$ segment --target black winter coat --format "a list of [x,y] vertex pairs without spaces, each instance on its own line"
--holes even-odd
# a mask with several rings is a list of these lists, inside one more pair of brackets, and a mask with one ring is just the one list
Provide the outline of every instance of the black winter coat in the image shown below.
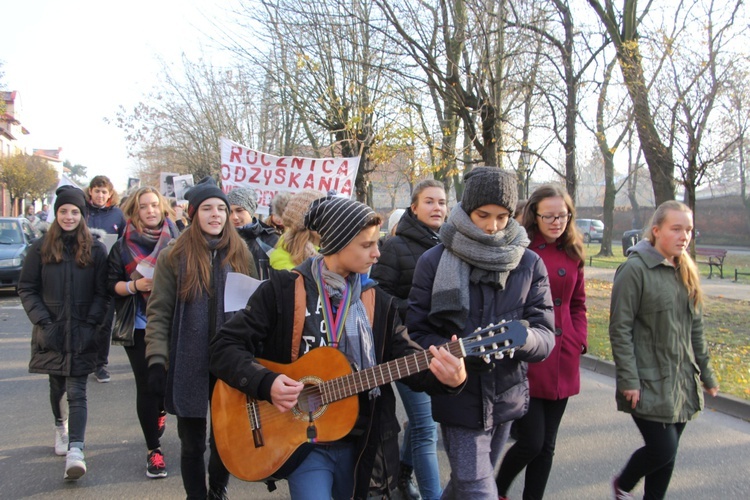
[[511,358],[507,356],[501,360],[492,360],[492,366],[474,369],[474,363],[467,359],[467,385],[456,397],[432,396],[433,419],[442,424],[489,430],[494,426],[519,418],[527,412],[529,397],[526,362],[536,362],[544,360],[554,348],[554,313],[546,267],[540,257],[530,250],[526,250],[517,268],[510,272],[504,289],[498,289],[488,285],[471,283],[469,292],[470,300],[469,315],[463,332],[456,332],[428,317],[431,307],[431,294],[437,268],[445,247],[441,244],[424,253],[418,262],[409,299],[409,306],[406,323],[412,340],[424,347],[444,343],[455,333],[460,339],[468,336],[477,329],[502,320],[525,320],[529,323],[527,343]]
[[270,268],[269,259],[269,252],[274,249],[279,238],[278,234],[274,228],[256,220],[252,223],[236,229],[245,242],[253,257],[258,274],[262,279],[266,279],[269,275]]
[[109,341],[108,334],[103,325],[109,305],[109,296],[106,289],[107,273],[107,254],[105,244],[95,240],[92,247],[92,264],[84,268],[77,267],[74,256],[65,251],[62,263],[42,264],[41,247],[47,235],[33,243],[26,258],[18,283],[18,292],[25,310],[32,324],[30,372],[66,376],[80,376],[90,374],[95,370],[98,348],[101,343]]
[[381,254],[377,264],[372,268],[371,276],[383,290],[394,296],[402,321],[405,321],[409,294],[416,265],[419,258],[424,252],[440,243],[438,235],[423,223],[417,219],[409,207],[397,225],[395,235],[385,240],[380,249]]
[[[285,271],[272,271],[270,279],[262,284],[250,299],[246,308],[226,322],[210,344],[210,371],[233,387],[255,398],[271,402],[270,387],[278,375],[253,361],[256,353],[264,359],[281,363],[291,363],[295,280],[300,279],[296,273]],[[370,401],[366,393],[360,394],[360,418],[364,432],[356,440],[358,462],[355,467],[355,489],[352,498],[366,498],[369,493],[385,494],[395,488],[399,464],[398,434],[400,427],[396,414],[396,402],[392,385],[380,386],[381,395]],[[399,318],[391,296],[376,289],[373,331],[376,359],[378,364],[415,352],[420,348],[409,340]],[[415,390],[427,390],[432,393],[448,394],[456,391],[440,384],[430,371],[426,371],[403,380]],[[310,273],[311,258],[297,268],[306,280],[308,300],[318,301],[312,295],[316,289]]]

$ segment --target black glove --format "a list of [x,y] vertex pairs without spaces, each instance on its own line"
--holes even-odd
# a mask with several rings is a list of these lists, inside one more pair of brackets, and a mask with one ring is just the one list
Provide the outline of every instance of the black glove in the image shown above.
[[482,373],[491,371],[494,367],[493,360],[495,355],[490,355],[490,363],[485,362],[484,358],[482,357],[473,356],[465,358],[465,364],[467,372]]
[[163,364],[159,363],[149,366],[148,373],[148,389],[153,394],[160,397],[164,397],[166,388],[166,383],[167,375],[165,367]]

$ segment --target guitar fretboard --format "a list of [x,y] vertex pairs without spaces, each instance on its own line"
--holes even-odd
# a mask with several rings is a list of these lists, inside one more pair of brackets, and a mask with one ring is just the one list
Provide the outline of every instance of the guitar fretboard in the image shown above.
[[[433,356],[427,349],[420,352],[390,361],[386,363],[327,381],[317,386],[320,392],[323,404],[328,404],[354,395],[401,379],[428,369],[431,360]],[[461,345],[461,340],[456,340],[445,345],[453,355],[460,358],[465,356]]]

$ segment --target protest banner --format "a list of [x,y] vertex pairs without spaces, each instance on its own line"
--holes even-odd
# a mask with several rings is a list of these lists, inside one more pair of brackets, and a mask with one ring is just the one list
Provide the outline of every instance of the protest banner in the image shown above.
[[226,192],[236,188],[249,187],[254,188],[258,196],[257,214],[267,215],[271,199],[280,191],[298,192],[305,189],[311,189],[327,192],[333,190],[340,196],[350,198],[354,192],[354,184],[359,164],[359,157],[315,158],[292,156],[284,156],[280,157],[253,150],[223,137],[221,143],[221,171],[222,189]]

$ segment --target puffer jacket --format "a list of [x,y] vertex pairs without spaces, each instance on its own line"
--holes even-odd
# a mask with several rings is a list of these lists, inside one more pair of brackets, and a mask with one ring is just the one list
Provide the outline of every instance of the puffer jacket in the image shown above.
[[92,264],[84,268],[77,267],[74,256],[65,250],[62,263],[42,264],[41,247],[47,234],[32,245],[25,260],[17,288],[24,308],[32,324],[30,372],[64,376],[80,376],[90,374],[95,370],[98,347],[103,342],[108,342],[108,332],[103,324],[109,305],[109,296],[106,289],[107,273],[107,254],[105,244],[94,240],[92,247]]
[[371,276],[383,290],[394,296],[402,321],[406,320],[407,302],[417,261],[424,252],[440,243],[439,235],[416,218],[409,207],[397,225],[395,235],[385,240],[380,249],[381,254],[377,264],[372,267]]
[[470,284],[469,296],[470,302],[469,313],[463,332],[450,331],[446,325],[437,323],[430,317],[432,288],[440,258],[446,249],[442,243],[424,253],[418,261],[410,294],[406,324],[411,338],[423,347],[445,343],[454,333],[460,338],[468,337],[477,329],[506,320],[524,320],[529,323],[526,343],[511,359],[508,355],[501,360],[492,359],[491,366],[473,370],[474,362],[467,360],[468,379],[465,388],[456,397],[432,396],[432,410],[434,420],[443,424],[485,430],[523,416],[528,410],[529,393],[527,375],[527,362],[543,361],[554,348],[554,316],[547,271],[539,256],[526,249],[517,268],[510,272],[504,290],[484,284]]
[[[709,361],[708,350],[703,331],[702,315],[689,300],[687,290],[680,280],[678,271],[645,239],[630,249],[627,261],[620,265],[615,275],[611,300],[609,333],[616,370],[616,399],[618,410],[649,420],[666,423],[685,422],[695,417],[703,406],[702,382],[708,389],[718,385]],[[625,390],[640,390],[640,398],[634,410],[621,392]]]
[[[210,369],[213,374],[235,388],[255,398],[271,402],[270,387],[278,375],[259,364],[253,362],[256,354],[264,359],[280,363],[290,363],[292,359],[292,341],[294,321],[295,280],[304,279],[309,315],[305,323],[300,352],[304,353],[319,345],[325,336],[320,327],[323,323],[322,312],[316,305],[320,303],[316,286],[310,270],[311,258],[296,268],[301,274],[285,271],[273,271],[269,280],[263,283],[251,297],[246,308],[227,321],[212,341],[210,347]],[[396,401],[391,383],[380,387],[380,396],[370,400],[366,393],[360,394],[359,420],[365,427],[360,436],[356,438],[357,457],[354,498],[364,498],[373,493],[385,494],[395,488],[399,459],[398,436],[400,426],[396,416]],[[376,289],[373,330],[376,360],[379,364],[415,352],[419,347],[409,340],[399,318],[391,296]],[[427,390],[432,393],[452,394],[459,390],[443,386],[428,370],[403,380],[415,390]],[[363,291],[375,283],[363,284]]]

